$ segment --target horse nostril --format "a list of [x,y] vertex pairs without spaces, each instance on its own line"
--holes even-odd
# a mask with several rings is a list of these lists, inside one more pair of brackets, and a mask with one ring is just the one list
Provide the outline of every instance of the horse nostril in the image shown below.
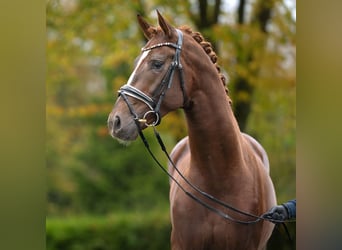
[[121,121],[119,116],[115,116],[114,121],[114,131],[116,131],[120,129],[121,127]]
[[111,116],[108,120],[108,121],[107,125],[110,132],[110,133],[114,135],[114,134],[118,132],[119,129],[120,131],[121,125],[121,121],[119,116],[115,116],[113,120]]
[[113,130],[113,126],[114,124],[112,120],[110,119],[109,118],[107,124],[109,131],[112,131]]

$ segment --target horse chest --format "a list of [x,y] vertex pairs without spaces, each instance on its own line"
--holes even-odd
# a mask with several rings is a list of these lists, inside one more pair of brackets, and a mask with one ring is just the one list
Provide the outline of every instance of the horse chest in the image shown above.
[[256,229],[252,226],[247,227],[244,225],[239,225],[224,219],[195,202],[188,197],[176,186],[172,186],[171,190],[173,194],[171,198],[171,212],[172,228],[171,241],[172,249],[184,249],[188,250],[193,249],[199,250],[200,249],[259,249],[255,245],[256,243],[252,236],[255,232],[252,231]]
[[236,234],[235,230],[231,227],[230,222],[226,221],[202,207],[190,200],[183,199],[179,200],[176,198],[171,206],[172,230],[171,240],[172,244],[172,249],[194,249],[198,250],[203,249],[228,249],[230,244],[231,245],[237,244],[233,242]]
[[[237,228],[229,222],[223,220],[215,215],[208,215],[205,217],[195,217],[193,211],[192,215],[188,213],[184,214],[174,214],[174,219],[172,223],[171,245],[173,250],[188,250],[195,249],[193,250],[210,249],[220,250],[227,249],[256,249],[250,245],[248,234],[244,228]],[[241,235],[246,235],[245,241],[241,241]]]

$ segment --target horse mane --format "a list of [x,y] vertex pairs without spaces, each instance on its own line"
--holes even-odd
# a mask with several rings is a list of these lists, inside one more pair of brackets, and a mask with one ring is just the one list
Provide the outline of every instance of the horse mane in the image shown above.
[[214,51],[211,43],[205,40],[205,39],[201,34],[200,32],[195,32],[188,26],[181,26],[180,29],[188,34],[192,36],[192,37],[203,49],[209,57],[212,62],[215,66],[216,68],[222,83],[225,88],[226,93],[228,94],[228,90],[226,82],[226,77],[221,73],[221,69],[217,62],[218,56],[217,58],[217,54]]
[[[205,40],[205,39],[201,34],[200,32],[195,32],[188,26],[182,26],[178,28],[180,29],[188,34],[192,36],[193,39],[201,46],[212,62],[215,66],[216,68],[222,83],[225,88],[225,92],[229,97],[229,93],[226,82],[226,78],[222,72],[221,74],[221,69],[217,62],[218,57],[214,51],[211,43]],[[150,26],[148,31],[152,34],[156,35],[160,29],[158,26],[158,28]],[[228,101],[231,103],[231,100]]]

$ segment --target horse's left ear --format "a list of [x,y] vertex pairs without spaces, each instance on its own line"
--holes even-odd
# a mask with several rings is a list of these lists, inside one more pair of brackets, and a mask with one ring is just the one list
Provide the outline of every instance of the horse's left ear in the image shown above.
[[153,35],[150,30],[150,27],[153,27],[148,23],[147,23],[145,19],[139,14],[137,16],[138,22],[144,34],[144,35],[148,40],[151,39],[152,35]]
[[172,37],[173,32],[176,32],[174,27],[171,26],[163,17],[157,9],[158,19],[158,21],[159,25],[165,34],[166,35],[170,38]]

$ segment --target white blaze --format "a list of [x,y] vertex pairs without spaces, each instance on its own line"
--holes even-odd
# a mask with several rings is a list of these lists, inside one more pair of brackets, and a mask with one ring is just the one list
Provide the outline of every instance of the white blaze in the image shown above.
[[134,70],[130,76],[128,80],[127,85],[130,85],[132,82],[134,78],[136,71],[139,67],[142,62],[146,57],[150,51],[151,50],[146,50],[148,51],[144,51],[140,57],[138,62]]

